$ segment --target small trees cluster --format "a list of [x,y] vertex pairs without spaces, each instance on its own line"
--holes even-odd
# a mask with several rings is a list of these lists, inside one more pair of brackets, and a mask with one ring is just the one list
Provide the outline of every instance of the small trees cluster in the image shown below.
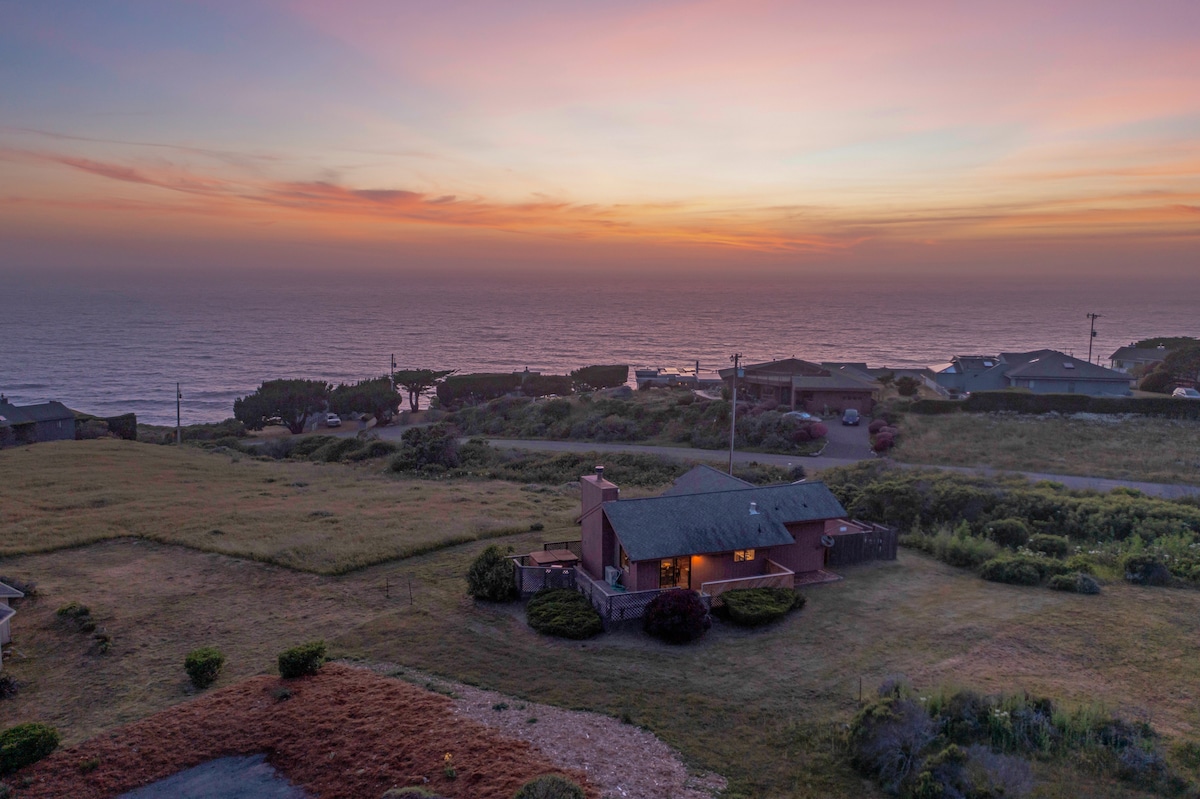
[[323,381],[297,379],[265,381],[254,393],[235,400],[233,411],[236,419],[252,430],[260,430],[270,424],[283,424],[295,435],[303,432],[307,417],[324,410],[327,405],[331,388],[329,384]]

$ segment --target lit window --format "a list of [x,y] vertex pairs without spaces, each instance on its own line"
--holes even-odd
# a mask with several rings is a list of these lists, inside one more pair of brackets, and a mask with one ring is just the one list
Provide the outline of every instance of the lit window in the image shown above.
[[753,561],[755,557],[755,549],[748,549],[744,550],[734,550],[733,557],[734,562],[740,562]]

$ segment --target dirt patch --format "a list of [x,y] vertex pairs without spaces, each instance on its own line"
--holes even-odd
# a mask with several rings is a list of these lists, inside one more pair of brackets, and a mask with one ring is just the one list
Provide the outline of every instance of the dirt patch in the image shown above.
[[505,735],[527,741],[559,764],[572,766],[584,772],[605,799],[709,799],[726,787],[725,779],[715,774],[690,774],[678,753],[650,732],[608,716],[516,700],[503,694],[444,681],[392,664],[377,664],[371,668],[380,672],[431,683],[439,689],[453,692],[454,713],[503,731]]
[[[249,679],[71,748],[62,750],[8,779],[18,799],[102,799],[145,785],[208,761],[232,755],[266,753],[268,762],[290,780],[321,799],[370,799],[395,786],[420,785],[452,799],[509,799],[522,783],[542,773],[560,773],[585,785],[585,775],[557,768],[527,742],[506,737],[458,712],[449,698],[365,670],[330,664],[314,677],[288,681],[266,676]],[[451,754],[456,777],[446,775],[444,756]],[[290,698],[279,698],[282,687],[292,692]],[[596,789],[588,788],[589,797],[596,799]]]

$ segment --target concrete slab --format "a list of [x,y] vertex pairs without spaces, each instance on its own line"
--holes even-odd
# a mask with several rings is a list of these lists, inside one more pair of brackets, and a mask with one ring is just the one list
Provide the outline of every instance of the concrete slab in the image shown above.
[[138,789],[121,795],[118,799],[309,799],[308,794],[290,783],[265,761],[265,755],[259,754],[250,756],[234,756],[213,760]]

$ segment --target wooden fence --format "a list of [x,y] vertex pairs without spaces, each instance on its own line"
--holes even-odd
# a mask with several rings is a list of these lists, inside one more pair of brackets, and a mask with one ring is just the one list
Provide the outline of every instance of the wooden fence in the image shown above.
[[898,531],[894,528],[871,524],[868,529],[858,533],[849,533],[833,536],[835,543],[829,551],[827,567],[838,568],[875,560],[893,560],[897,559]]
[[533,566],[523,565],[514,558],[515,579],[521,596],[526,597],[546,588],[558,588],[577,589],[576,571],[573,567],[555,566]]

